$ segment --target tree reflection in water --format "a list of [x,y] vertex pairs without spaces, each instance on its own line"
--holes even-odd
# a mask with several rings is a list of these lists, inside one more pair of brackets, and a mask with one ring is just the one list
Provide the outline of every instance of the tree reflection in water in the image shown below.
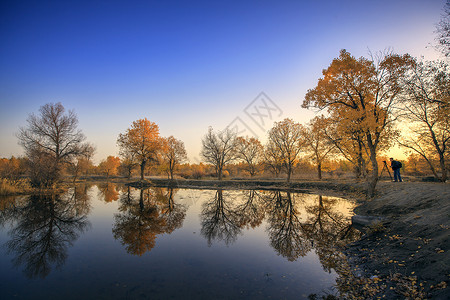
[[235,209],[237,216],[238,214],[239,224],[242,229],[244,227],[249,228],[255,228],[259,227],[264,219],[265,215],[265,206],[264,199],[260,193],[254,190],[248,190],[244,191],[243,202],[237,205]]
[[241,230],[240,218],[233,205],[233,199],[224,200],[223,194],[223,190],[217,190],[213,199],[204,203],[201,214],[201,233],[207,240],[209,246],[211,246],[213,240],[221,241],[222,239],[228,245],[236,241],[237,237]]
[[150,188],[146,190],[141,189],[139,193],[139,200],[135,200],[130,190],[122,194],[120,201],[119,213],[114,215],[115,223],[112,230],[115,239],[118,239],[125,246],[128,253],[140,256],[149,251],[155,246],[155,242],[157,235],[165,233],[171,233],[177,228],[181,227],[185,217],[186,209],[183,205],[174,203],[173,197],[176,191],[169,187],[166,192],[161,188]]
[[[330,197],[324,197],[320,195],[298,194],[293,194],[289,192],[281,192],[277,191],[272,193],[269,203],[269,220],[268,230],[271,244],[278,253],[292,261],[304,256],[310,251],[314,249],[320,260],[324,269],[329,272],[336,267],[343,258],[342,254],[338,249],[345,244],[358,238],[359,232],[351,227],[349,217],[345,215],[336,208],[338,199]],[[301,207],[304,215],[302,216],[300,212]]]
[[295,261],[298,257],[305,256],[312,248],[309,238],[305,233],[305,229],[299,218],[299,214],[297,210],[294,195],[288,192],[275,191],[271,195],[272,202],[269,209],[268,226],[267,230],[272,247],[276,250],[277,253],[285,257],[290,261]]
[[119,198],[119,192],[117,189],[117,185],[113,183],[109,182],[105,182],[107,183],[102,183],[98,184],[99,193],[99,197],[103,198],[105,202],[110,202],[117,201]]
[[305,234],[310,236],[315,246],[315,250],[321,261],[324,270],[329,272],[337,266],[343,259],[341,251],[336,251],[336,247],[342,246],[351,241],[356,240],[359,236],[359,232],[352,227],[347,217],[341,212],[335,209],[338,199],[330,197],[324,197],[318,194],[316,202],[315,200],[312,205],[306,207],[306,211],[308,212],[308,217],[305,228],[306,230]]
[[314,249],[322,263],[325,270],[329,271],[337,265],[342,256],[335,248],[357,238],[357,232],[349,227],[350,219],[336,208],[338,198],[324,197],[317,195],[303,194],[280,191],[262,192],[252,190],[237,192],[217,190],[213,199],[203,204],[201,216],[201,233],[206,239],[210,247],[214,241],[224,241],[227,246],[236,241],[243,228],[255,228],[260,226],[265,218],[267,222],[267,230],[271,245],[278,254],[292,261],[304,256],[309,252]]
[[77,187],[62,196],[60,195],[35,195],[23,198],[17,204],[10,215],[13,218],[16,225],[9,231],[10,240],[6,243],[7,253],[15,255],[11,262],[17,267],[24,265],[24,272],[28,278],[45,277],[52,271],[52,265],[59,269],[65,262],[69,246],[73,246],[74,241],[91,226],[86,217],[90,209],[90,205],[83,187]]

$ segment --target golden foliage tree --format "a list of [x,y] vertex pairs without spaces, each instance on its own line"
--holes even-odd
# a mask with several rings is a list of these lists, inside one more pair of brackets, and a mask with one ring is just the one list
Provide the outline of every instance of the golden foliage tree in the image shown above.
[[345,110],[341,110],[334,112],[327,118],[323,121],[327,122],[325,133],[330,142],[332,142],[340,154],[353,165],[355,173],[357,178],[366,177],[367,173],[367,167],[369,159],[368,154],[364,145],[364,135],[359,123],[358,120],[351,120],[346,118]]
[[323,116],[317,116],[311,120],[307,126],[302,127],[302,131],[303,139],[305,142],[306,151],[310,153],[310,156],[317,166],[318,178],[322,180],[322,166],[324,162],[334,149],[335,151],[335,146],[328,138],[326,134],[326,127],[328,123]]
[[318,80],[317,86],[313,89],[308,90],[302,106],[307,108],[314,107],[321,109],[328,109],[329,113],[338,112],[347,120],[354,122],[362,132],[363,139],[363,145],[367,150],[371,162],[372,172],[369,179],[367,193],[369,197],[373,197],[378,180],[378,171],[377,156],[383,141],[390,140],[389,134],[393,119],[393,111],[399,99],[399,95],[402,89],[401,81],[411,62],[410,55],[386,54],[371,60],[362,57],[357,59],[345,50],[341,50],[339,57],[333,60],[329,67],[323,71],[323,77]]
[[237,143],[236,150],[238,158],[242,160],[246,164],[245,168],[249,173],[252,178],[258,171],[258,166],[262,159],[263,155],[264,148],[261,143],[257,138],[251,137],[237,137]]
[[159,128],[157,124],[148,120],[147,118],[137,120],[132,123],[131,127],[127,129],[125,133],[119,135],[117,142],[120,149],[120,155],[129,157],[136,161],[136,163],[140,165],[141,180],[143,180],[145,168],[150,161],[156,161],[157,159],[158,152],[161,148],[161,139],[159,133]]
[[26,159],[22,158],[17,158],[13,156],[10,156],[12,157],[8,159],[6,158],[1,158],[0,161],[0,177],[9,179],[10,180],[14,182],[20,179],[21,176],[25,174],[26,170]]
[[110,175],[117,175],[118,171],[118,167],[120,166],[120,158],[115,156],[108,156],[105,160],[101,161],[98,167],[100,172],[104,173],[108,179]]
[[269,142],[268,142],[273,151],[277,152],[276,156],[281,160],[282,164],[286,170],[287,174],[287,182],[289,182],[291,178],[292,173],[294,164],[296,162],[300,152],[302,149],[302,128],[300,124],[291,119],[287,118],[279,122],[275,122],[274,126],[269,130],[269,134],[268,136]]

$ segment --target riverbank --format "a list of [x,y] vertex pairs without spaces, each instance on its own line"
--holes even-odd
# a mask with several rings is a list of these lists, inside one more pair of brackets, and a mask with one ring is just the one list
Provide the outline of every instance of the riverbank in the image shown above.
[[374,299],[378,296],[387,299],[450,299],[450,291],[448,287],[450,276],[450,184],[446,183],[406,182],[399,183],[387,182],[380,182],[377,188],[377,196],[370,201],[359,200],[360,204],[355,210],[356,214],[382,217],[383,221],[368,228],[365,235],[357,242],[347,247],[346,252],[348,256],[353,275],[357,279],[363,278],[374,294]]

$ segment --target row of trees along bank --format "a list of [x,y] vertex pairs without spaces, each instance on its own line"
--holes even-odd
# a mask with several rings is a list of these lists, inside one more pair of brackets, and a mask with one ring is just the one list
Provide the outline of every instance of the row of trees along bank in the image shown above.
[[[251,137],[238,137],[232,130],[214,131],[211,126],[202,139],[201,158],[213,167],[218,178],[222,179],[225,168],[232,163],[240,163],[250,176],[260,173],[262,165],[276,177],[283,171],[290,182],[293,171],[301,159],[309,160],[316,165],[318,177],[322,177],[322,165],[328,160],[344,159],[353,166],[357,177],[368,178],[368,195],[373,196],[380,172],[379,163],[381,154],[397,143],[426,162],[433,175],[443,182],[447,181],[450,132],[450,83],[447,63],[441,61],[423,62],[406,55],[387,53],[368,58],[356,58],[344,49],[323,73],[316,86],[306,93],[302,106],[321,112],[305,126],[291,119],[279,120],[268,132],[267,141],[264,146],[258,139]],[[73,110],[66,113],[62,103],[50,103],[40,107],[40,115],[31,114],[27,120],[27,126],[19,129],[18,140],[25,150],[28,175],[33,186],[40,187],[52,186],[61,179],[63,169],[68,169],[75,175],[79,174],[84,165],[89,164],[95,150],[78,127],[78,120]],[[173,180],[176,167],[188,160],[183,142],[172,136],[167,138],[160,136],[158,124],[145,119],[135,120],[124,133],[119,134],[117,141],[120,158],[112,156],[101,162],[99,167],[107,176],[115,174],[118,166],[130,175],[135,167],[139,166],[141,180],[149,166],[160,165]]]

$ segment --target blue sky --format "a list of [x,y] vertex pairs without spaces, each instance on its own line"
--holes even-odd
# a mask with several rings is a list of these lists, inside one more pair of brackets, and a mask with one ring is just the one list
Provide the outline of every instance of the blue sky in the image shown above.
[[[369,50],[374,52],[391,48],[396,52],[431,59],[440,57],[433,48],[435,24],[439,21],[445,0],[337,1],[74,1],[6,1],[0,3],[0,158],[23,154],[15,136],[20,126],[25,126],[28,113],[38,112],[39,107],[50,102],[60,102],[68,109],[74,109],[80,121],[79,127],[97,148],[96,162],[110,155],[117,155],[116,141],[118,134],[125,131],[134,120],[145,117],[157,123],[163,136],[173,135],[185,143],[191,162],[198,160],[202,137],[210,126],[216,129],[223,129],[237,118],[262,140],[274,121],[289,117],[305,124],[315,113],[301,108],[301,103],[307,90],[314,87],[322,72],[344,47],[355,56],[368,56]],[[267,119],[261,129],[244,110],[262,91],[279,107],[279,113]]]

